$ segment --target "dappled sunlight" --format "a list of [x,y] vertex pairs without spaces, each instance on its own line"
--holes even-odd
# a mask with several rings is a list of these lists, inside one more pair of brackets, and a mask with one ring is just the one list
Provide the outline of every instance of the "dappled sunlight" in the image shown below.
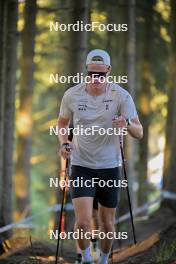
[[107,22],[107,16],[105,12],[98,12],[95,10],[93,10],[91,14],[91,20],[92,22],[105,23]]
[[140,106],[141,112],[145,115],[149,114],[150,110],[150,104],[149,97],[148,99],[146,95],[141,95],[140,98]]
[[18,19],[18,23],[17,24],[18,30],[19,32],[23,30],[24,26],[24,19],[22,17],[22,13],[24,12],[25,2],[24,1],[22,2],[23,1],[19,2],[18,9],[21,16],[20,15],[20,19]]
[[31,135],[32,131],[33,120],[32,116],[28,112],[22,111],[19,110],[17,114],[16,121],[16,127],[19,134],[20,135],[22,136],[26,136]]
[[163,18],[165,21],[169,21],[170,13],[170,8],[169,1],[162,0],[158,0],[156,4],[155,9],[158,13],[160,13]]
[[58,119],[53,119],[51,120],[50,120],[39,126],[38,129],[39,131],[44,132],[42,131],[47,131],[47,129],[49,134],[49,130],[50,126],[55,126],[57,123]]
[[150,182],[156,185],[157,187],[161,188],[161,184],[163,171],[164,153],[162,152],[159,153],[159,154],[154,157],[150,159],[149,158],[148,167],[148,176],[149,182]]
[[164,40],[169,43],[171,42],[171,39],[166,28],[162,27],[161,26],[160,31],[161,36],[163,39]]
[[38,121],[42,119],[47,117],[48,115],[48,109],[44,109],[42,110],[37,112],[33,114],[33,119],[34,121]]
[[47,155],[41,154],[39,155],[38,155],[31,157],[30,161],[32,165],[35,165],[42,162],[47,160]]
[[152,111],[156,111],[158,107],[162,107],[162,109],[166,109],[166,104],[168,100],[168,99],[167,95],[163,93],[159,93],[157,90],[152,98],[151,97],[150,106]]
[[24,198],[27,197],[28,194],[29,180],[24,174],[24,171],[19,171],[17,177],[15,179],[14,183],[16,194],[16,196],[20,198]]

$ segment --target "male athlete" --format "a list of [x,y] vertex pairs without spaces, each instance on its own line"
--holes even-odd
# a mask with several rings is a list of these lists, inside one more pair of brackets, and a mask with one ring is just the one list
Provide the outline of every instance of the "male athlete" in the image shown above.
[[[59,138],[61,146],[60,152],[63,158],[67,158],[71,156],[71,161],[72,167],[71,180],[82,179],[85,183],[89,181],[90,184],[81,185],[77,187],[73,186],[70,189],[75,213],[76,225],[76,230],[83,230],[84,234],[91,231],[91,226],[93,199],[96,192],[98,196],[99,226],[100,231],[106,235],[105,239],[100,239],[101,252],[101,256],[98,262],[100,264],[107,264],[112,244],[112,237],[106,236],[110,232],[114,232],[115,213],[118,202],[119,190],[115,185],[108,186],[108,180],[115,181],[120,180],[120,169],[122,164],[121,159],[119,141],[119,137],[114,133],[102,133],[102,129],[108,130],[114,128],[126,128],[129,134],[135,138],[140,139],[143,135],[143,129],[140,123],[133,100],[129,93],[118,85],[114,83],[108,83],[106,78],[111,70],[110,58],[107,52],[99,49],[95,49],[88,53],[86,62],[87,74],[92,81],[89,83],[82,83],[68,89],[64,95],[61,104],[58,123],[59,129]],[[83,127],[85,133],[75,134],[73,137],[73,145],[70,152],[67,147],[68,135],[60,132],[68,128],[69,122],[72,118],[74,127]],[[93,263],[90,251],[89,240],[81,236],[78,240],[78,244],[82,252],[83,263]],[[105,182],[103,188],[100,183]],[[96,179],[96,185],[95,183],[92,179]],[[104,78],[104,82],[100,81]]]
[[[96,194],[95,195],[93,202],[93,206],[92,211],[93,209],[92,218],[92,229],[97,230],[98,230],[99,227],[98,222],[98,198]],[[98,247],[98,241],[97,237],[91,237],[91,241],[90,245],[91,253],[92,256],[94,261],[95,261],[99,258],[100,252],[100,251]],[[61,168],[60,175],[60,181],[62,181],[65,179],[65,175],[66,171],[65,172],[66,165],[66,161],[61,155],[60,164]],[[82,264],[82,253],[76,240],[76,249],[77,255],[76,259],[75,264]],[[73,139],[73,135],[72,128],[73,130],[73,125],[70,125],[70,133],[68,136],[68,142],[71,143]],[[70,173],[70,168],[69,171]]]

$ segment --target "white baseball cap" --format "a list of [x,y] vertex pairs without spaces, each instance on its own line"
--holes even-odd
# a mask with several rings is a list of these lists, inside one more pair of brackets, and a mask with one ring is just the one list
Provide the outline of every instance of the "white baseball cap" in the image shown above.
[[90,51],[87,56],[86,63],[86,65],[91,64],[103,64],[108,66],[112,65],[110,63],[110,58],[109,54],[105,51],[100,49],[95,49],[91,51]]

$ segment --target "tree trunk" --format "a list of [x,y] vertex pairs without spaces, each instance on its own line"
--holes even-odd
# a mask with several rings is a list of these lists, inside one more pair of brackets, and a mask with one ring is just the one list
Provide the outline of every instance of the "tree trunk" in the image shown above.
[[20,101],[20,105],[17,116],[17,132],[18,136],[17,143],[17,157],[16,174],[15,181],[16,203],[16,207],[15,218],[16,220],[20,218],[25,215],[28,215],[30,211],[30,162],[31,154],[32,132],[33,121],[32,118],[32,102],[34,82],[33,76],[34,70],[34,52],[36,29],[36,17],[37,9],[36,0],[27,0],[25,5],[24,16],[25,25],[22,34],[22,53],[20,61],[21,74],[20,81],[20,93],[19,97]]
[[[3,179],[2,181],[3,175],[3,151],[4,143],[3,139],[4,131],[4,111],[5,91],[5,86],[4,88],[5,82],[5,54],[6,30],[7,8],[7,4],[3,1],[1,1],[0,4],[0,36],[1,34],[0,43],[0,149],[2,153],[1,152],[0,159],[0,196],[3,192]],[[0,212],[2,212],[2,199],[0,199]],[[0,221],[2,220],[0,217]],[[0,224],[1,225],[2,225],[1,221]]]
[[[128,76],[128,90],[132,96],[135,101],[136,89],[136,18],[136,1],[134,0],[128,0],[128,23],[129,29],[128,27],[127,56],[128,64],[127,68]],[[127,153],[128,163],[129,186],[131,186],[130,191],[131,189],[131,197],[133,208],[136,209],[137,207],[137,179],[137,172],[135,168],[136,166],[137,153],[136,148],[136,143],[137,143],[130,135],[127,139]]]
[[148,170],[147,166],[148,164],[148,139],[149,135],[150,115],[150,108],[151,90],[151,86],[153,82],[153,76],[151,68],[151,56],[153,37],[153,30],[152,32],[153,24],[153,12],[154,14],[153,8],[156,0],[152,0],[145,3],[144,10],[144,27],[143,46],[141,68],[141,86],[139,94],[140,109],[139,114],[141,122],[143,126],[144,134],[142,140],[140,140],[139,149],[139,156],[140,158],[138,167],[139,173],[139,179],[138,177],[139,186],[138,201],[139,205],[143,205],[148,199],[148,180],[147,176]]
[[[111,74],[115,76],[122,76],[127,75],[127,57],[127,32],[113,32],[109,31],[111,32],[107,32],[107,49],[111,56],[111,62],[112,70]],[[128,13],[127,10],[127,6],[123,4],[123,1],[119,1],[118,5],[114,2],[116,1],[112,1],[105,4],[107,4],[107,23],[122,24],[128,23],[127,22],[126,18]],[[121,192],[121,197],[119,205],[117,212],[117,217],[126,213],[129,211],[128,204],[126,189],[122,187]],[[126,88],[127,84],[122,84],[120,83],[118,84],[124,88]],[[126,147],[126,146],[124,146],[125,150],[125,158],[127,154]],[[117,59],[112,59],[115,58]]]
[[[1,141],[2,150],[1,173],[2,171],[1,177],[2,191],[0,194],[1,205],[0,224],[2,226],[6,225],[12,222],[12,185],[13,163],[13,153],[14,131],[14,124],[15,102],[16,73],[16,63],[17,65],[16,57],[17,35],[17,24],[18,8],[18,4],[17,0],[10,0],[3,3],[1,2],[1,11],[2,15],[1,20],[3,22],[1,26],[2,38],[1,43],[2,47],[1,54],[1,96],[2,94],[1,102],[3,102],[1,106],[1,134],[0,138],[3,139],[3,145]],[[3,238],[6,238],[10,236],[11,232],[3,233]]]
[[[85,63],[87,52],[88,35],[86,31],[71,31],[69,32],[63,32],[61,38],[61,42],[63,43],[64,41],[64,73],[68,75],[75,75],[77,72],[82,73],[80,72],[85,72],[86,66],[85,68]],[[62,11],[61,23],[69,23],[74,24],[78,21],[84,21],[84,23],[88,23],[89,15],[89,8],[90,0],[84,0],[64,1],[64,2],[61,0],[60,3],[61,8],[63,7],[67,7],[67,11],[63,12]],[[69,88],[69,83],[68,86]]]
[[[86,31],[80,31],[76,32],[72,31],[70,33],[70,47],[68,55],[70,60],[71,70],[73,75],[77,73],[78,72],[85,72],[85,64],[87,52],[88,35]],[[89,0],[73,0],[72,3],[73,10],[71,13],[71,23],[75,23],[78,21],[84,21],[85,24],[88,23],[88,14]]]
[[[169,76],[168,87],[168,103],[167,108],[168,110],[167,114],[166,131],[166,140],[164,156],[164,161],[163,184],[163,190],[172,193],[176,196],[176,163],[175,159],[176,147],[176,136],[175,138],[176,132],[176,77],[175,79],[176,73],[176,4],[175,0],[170,0],[171,9],[170,28],[170,33],[171,41],[170,46],[169,67],[168,72]],[[174,208],[176,201],[172,200],[173,199],[168,199],[163,202],[163,204],[170,205]]]

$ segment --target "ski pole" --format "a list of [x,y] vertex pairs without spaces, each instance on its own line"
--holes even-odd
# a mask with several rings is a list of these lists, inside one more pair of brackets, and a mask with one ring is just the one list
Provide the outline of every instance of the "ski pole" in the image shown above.
[[[67,202],[67,191],[65,191],[66,193],[65,194],[64,201],[63,210],[61,222],[61,230],[60,235],[63,231],[63,234],[65,232],[66,222],[65,224],[66,220],[66,211],[65,206]],[[62,238],[61,243],[60,249],[61,247],[60,251],[61,256],[63,252],[63,244],[64,240]]]
[[126,169],[125,165],[125,161],[123,147],[123,136],[121,135],[119,135],[120,150],[121,152],[122,162],[124,174],[125,179],[127,183],[127,193],[129,206],[131,221],[133,236],[134,244],[136,244],[137,243],[136,238],[135,229],[134,225],[133,216],[131,202],[129,190],[128,185],[128,181]]
[[[62,226],[63,215],[64,209],[64,205],[66,190],[66,185],[64,184],[62,199],[61,206],[59,221],[58,233],[57,246],[55,260],[55,264],[59,263],[58,262],[59,247],[60,245],[60,237],[61,229],[63,225]],[[68,173],[69,164],[69,160],[67,157],[66,161],[65,172],[65,176],[64,180],[66,184],[66,181]],[[66,147],[69,152],[71,150],[67,147]]]

